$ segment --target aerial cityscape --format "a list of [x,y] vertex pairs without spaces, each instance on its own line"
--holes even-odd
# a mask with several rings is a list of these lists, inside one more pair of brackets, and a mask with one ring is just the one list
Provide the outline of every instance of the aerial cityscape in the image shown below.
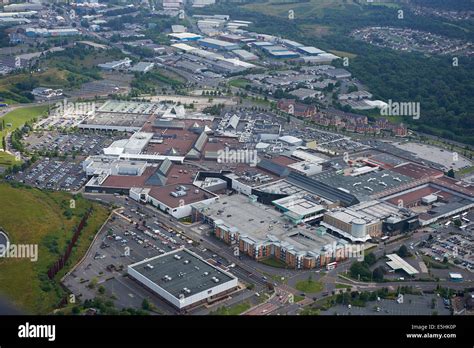
[[75,0],[30,0],[26,2],[1,0],[0,11],[0,314],[56,315],[239,316],[472,316],[474,312],[474,38],[474,5],[472,1],[404,0]]

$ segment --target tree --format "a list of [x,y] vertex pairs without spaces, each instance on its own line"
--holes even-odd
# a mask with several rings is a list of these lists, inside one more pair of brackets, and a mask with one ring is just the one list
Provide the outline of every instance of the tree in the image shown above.
[[149,301],[147,300],[149,299],[144,298],[142,302],[142,309],[145,310],[149,310],[151,309],[151,305]]
[[451,168],[446,174],[447,176],[451,178],[455,178],[455,173],[453,169]]
[[364,280],[370,280],[371,276],[371,272],[366,263],[362,262],[358,262],[356,261],[351,265],[350,269],[350,273],[352,277],[357,279]]
[[372,252],[368,254],[364,257],[364,262],[369,266],[371,266],[375,264],[377,260],[377,259],[374,253]]
[[383,281],[384,275],[385,272],[383,267],[382,266],[378,266],[373,272],[373,279],[376,281]]
[[397,252],[397,255],[403,258],[406,257],[410,256],[410,254],[407,247],[405,245],[401,245]]

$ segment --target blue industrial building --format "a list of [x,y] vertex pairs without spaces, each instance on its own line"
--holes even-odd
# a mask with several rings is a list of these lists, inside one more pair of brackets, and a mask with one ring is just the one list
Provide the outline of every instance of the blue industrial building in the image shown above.
[[233,43],[225,41],[208,38],[206,39],[202,39],[197,41],[201,46],[217,50],[225,50],[229,51],[232,50],[239,49],[239,45],[237,43]]

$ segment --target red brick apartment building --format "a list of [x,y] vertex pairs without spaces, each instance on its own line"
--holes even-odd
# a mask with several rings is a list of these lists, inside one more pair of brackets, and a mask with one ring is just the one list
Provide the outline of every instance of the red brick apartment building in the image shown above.
[[310,118],[316,115],[317,111],[316,107],[312,105],[307,105],[302,103],[298,103],[295,99],[280,99],[277,104],[278,109],[284,112],[292,114],[295,116],[300,117]]

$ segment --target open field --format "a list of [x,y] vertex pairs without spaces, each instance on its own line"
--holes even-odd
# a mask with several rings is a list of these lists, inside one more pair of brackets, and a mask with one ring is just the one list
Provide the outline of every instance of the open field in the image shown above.
[[24,125],[27,122],[46,114],[48,107],[47,105],[42,105],[40,106],[26,107],[18,108],[8,113],[4,116],[0,118],[0,120],[4,121],[5,125],[11,123],[11,127],[7,127],[2,131],[0,131],[0,138],[6,135],[7,131],[10,133]]
[[240,88],[244,88],[251,83],[250,82],[250,81],[246,79],[242,78],[237,78],[229,81],[229,85],[235,87]]
[[352,59],[357,57],[357,55],[349,52],[334,50],[329,50],[329,52],[334,54],[340,57],[348,57],[346,58]]
[[49,88],[62,89],[67,88],[81,84],[90,80],[88,77],[75,73],[57,68],[48,68],[48,69],[38,73],[21,73],[0,79],[0,96],[11,103],[15,102],[24,103],[32,102],[33,98],[30,93],[32,89],[39,86]]
[[[70,201],[73,197],[69,194],[61,192],[45,192],[35,189],[22,187],[16,188],[6,184],[0,184],[0,224],[8,235],[12,244],[38,244],[38,258],[36,262],[26,258],[6,258],[0,260],[0,292],[11,300],[18,307],[28,312],[42,314],[51,312],[63,297],[64,293],[58,282],[61,276],[77,262],[83,256],[95,234],[108,216],[108,210],[104,207],[76,196],[74,209],[70,209]],[[56,277],[55,281],[50,281],[47,276],[47,271],[65,250],[67,244],[72,237],[74,228],[78,225],[83,215],[92,206],[93,212],[77,243],[65,268]]]
[[123,57],[121,53],[114,50],[109,50],[101,52],[94,51],[85,53],[83,51],[74,48],[66,51],[50,54],[42,59],[39,64],[38,70],[34,69],[29,73],[25,72],[16,73],[1,79],[0,84],[0,95],[6,102],[11,104],[15,102],[24,103],[28,103],[33,101],[33,97],[30,92],[36,87],[44,87],[58,89],[65,89],[78,88],[84,83],[96,80],[101,79],[100,71],[97,67],[97,64]]
[[288,18],[288,14],[290,10],[294,11],[295,19],[300,18],[312,18],[321,16],[326,9],[342,9],[346,6],[355,4],[353,0],[320,0],[298,1],[271,0],[266,2],[245,5],[244,8],[270,15]]
[[21,162],[20,161],[16,161],[15,157],[5,152],[1,151],[0,152],[0,166],[7,167],[9,167],[16,164],[21,164]]
[[329,26],[325,26],[317,24],[305,24],[300,26],[302,32],[309,37],[321,37],[329,34],[331,29]]

